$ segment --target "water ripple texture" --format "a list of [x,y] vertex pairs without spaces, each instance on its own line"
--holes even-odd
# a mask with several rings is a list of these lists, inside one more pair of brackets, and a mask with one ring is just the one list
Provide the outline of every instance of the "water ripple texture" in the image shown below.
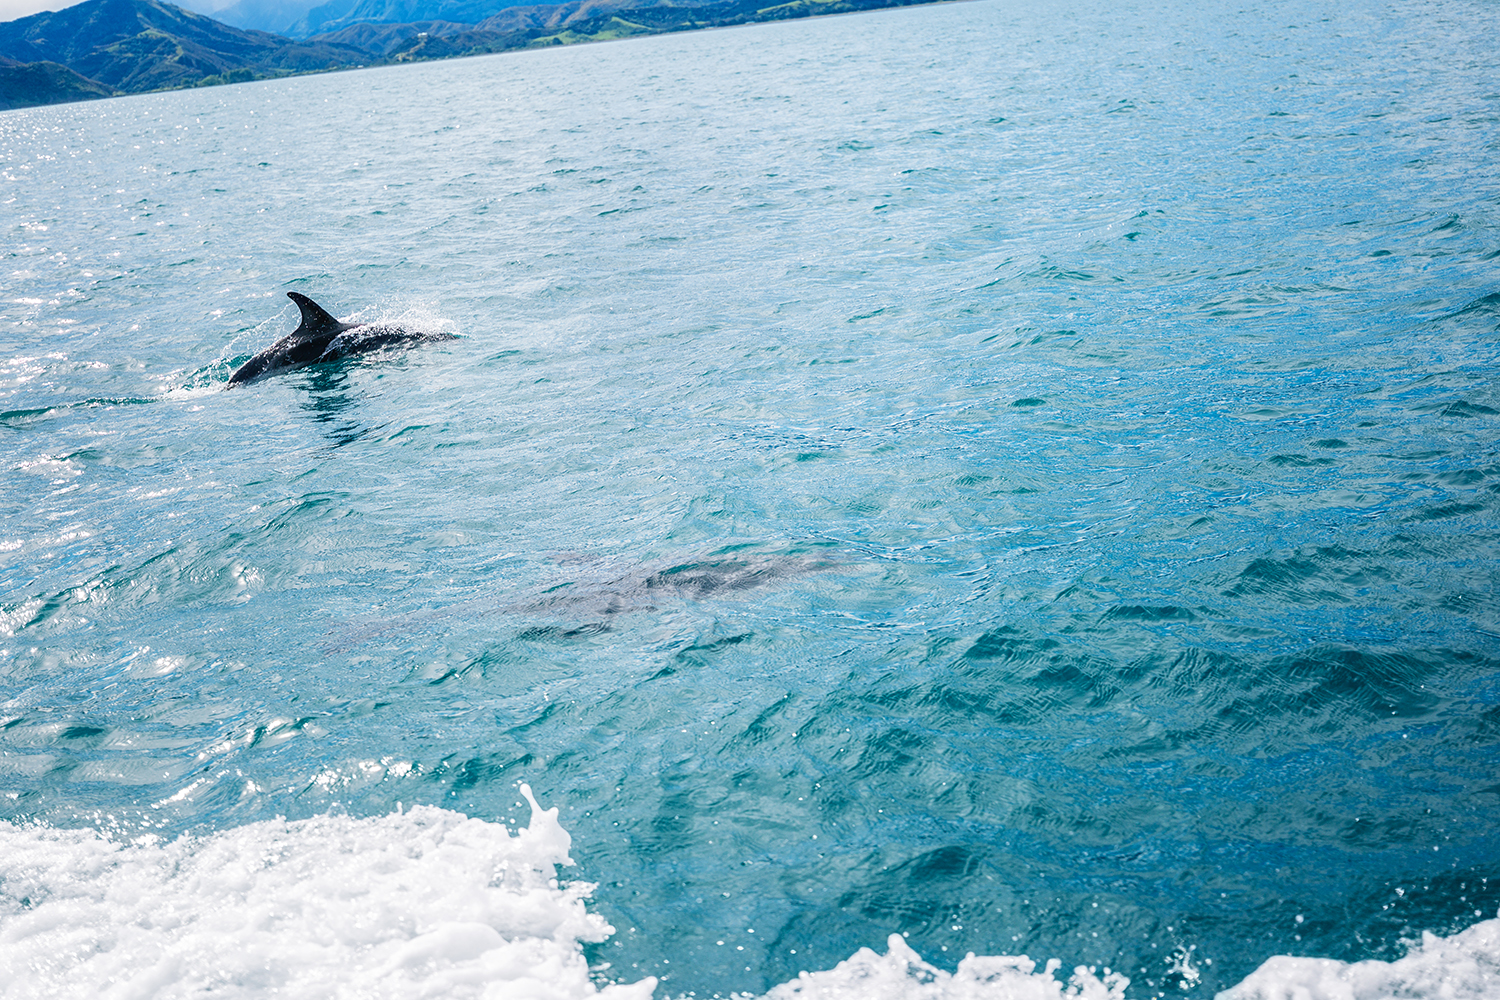
[[[108,100],[0,114],[0,815],[11,838],[73,843],[83,866],[109,843],[229,845],[251,858],[257,831],[318,857],[315,830],[400,839],[413,821],[518,825],[523,780],[559,810],[594,920],[552,956],[596,987],[656,982],[656,996],[813,991],[831,982],[1031,983],[1054,958],[1100,996],[1274,996],[1291,975],[1432,995],[1433,968],[1461,967],[1483,997],[1500,901],[1500,168],[1495,6],[1476,2],[1041,6],[986,0]],[[223,389],[233,370],[296,325],[287,290],[311,295],[341,318],[458,335]],[[0,875],[0,934],[41,919],[26,909],[77,875]]]

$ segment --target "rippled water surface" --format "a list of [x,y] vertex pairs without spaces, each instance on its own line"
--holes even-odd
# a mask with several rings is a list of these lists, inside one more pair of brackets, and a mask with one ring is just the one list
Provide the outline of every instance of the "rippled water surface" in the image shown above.
[[[518,781],[561,810],[578,868],[617,934],[589,951],[601,980],[661,976],[658,995],[762,990],[901,933],[929,961],[1018,953],[1125,971],[1132,995],[1212,995],[1275,954],[1391,959],[1418,932],[1454,933],[1500,906],[1500,445],[1500,96],[1492,3],[1035,6],[990,0],[122,99],[0,115],[0,510],[0,818],[127,833],[219,832],[273,817],[378,816],[425,802],[491,821],[523,819]],[[222,389],[234,367],[294,326],[293,289],[342,315],[461,335],[461,339]]]

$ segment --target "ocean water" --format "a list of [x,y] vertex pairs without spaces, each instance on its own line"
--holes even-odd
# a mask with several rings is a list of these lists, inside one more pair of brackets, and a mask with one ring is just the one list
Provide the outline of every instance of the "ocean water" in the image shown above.
[[[1500,82],[1493,59],[1500,9],[1482,2],[1041,5],[980,1],[129,98],[0,114],[0,996],[311,997],[976,997],[1500,997]],[[310,294],[336,314],[460,337],[224,389],[231,371],[296,324],[287,290]]]

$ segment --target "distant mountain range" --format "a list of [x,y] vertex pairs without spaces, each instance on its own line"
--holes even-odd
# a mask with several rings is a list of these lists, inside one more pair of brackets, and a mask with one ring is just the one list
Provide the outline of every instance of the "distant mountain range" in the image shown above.
[[336,31],[359,24],[395,24],[440,21],[474,25],[509,6],[528,5],[532,0],[239,0],[211,14],[216,19],[237,27],[274,32],[294,38],[303,38]]
[[474,26],[506,8],[527,5],[529,0],[331,0],[308,10],[287,32],[290,36],[303,38],[336,31],[360,24],[397,24],[430,21],[442,21]]
[[[354,66],[368,60],[368,54],[359,49],[322,42],[303,42],[264,32],[238,29],[158,0],[89,0],[61,11],[47,12],[0,24],[0,57],[19,65],[0,66],[0,107],[13,107],[222,82]],[[61,84],[52,89],[22,88],[21,81],[35,78],[38,66],[70,70],[72,77],[49,70]]]
[[159,90],[221,84],[361,66],[479,54],[525,48],[908,5],[935,0],[581,0],[551,5],[523,5],[511,0],[336,0],[308,9],[305,0],[241,0],[219,12],[219,18],[295,18],[286,35],[232,25],[158,0],[89,0],[72,7],[0,23],[0,110]]

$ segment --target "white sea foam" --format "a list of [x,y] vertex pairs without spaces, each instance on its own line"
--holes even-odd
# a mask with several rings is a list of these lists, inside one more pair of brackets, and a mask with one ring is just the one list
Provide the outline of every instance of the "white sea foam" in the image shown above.
[[1492,1000],[1500,996],[1500,918],[1485,920],[1445,939],[1427,932],[1409,950],[1406,956],[1391,963],[1373,960],[1349,963],[1326,959],[1279,956],[1269,959],[1237,986],[1220,994],[1217,1000]]
[[371,820],[329,816],[300,821],[266,821],[200,838],[117,842],[90,831],[0,824],[0,994],[7,998],[55,997],[160,998],[212,993],[225,997],[466,997],[640,1000],[653,994],[655,979],[596,989],[582,953],[582,943],[605,939],[613,928],[584,907],[591,885],[556,881],[554,865],[569,864],[570,837],[557,821],[557,809],[542,810],[522,787],[533,808],[529,826],[513,836],[505,827],[427,806]]
[[[644,1000],[655,995],[655,978],[600,987],[590,976],[582,945],[607,939],[614,929],[586,908],[592,885],[557,881],[555,865],[570,865],[571,838],[557,820],[557,809],[542,809],[523,784],[532,812],[529,825],[513,834],[506,827],[428,806],[366,820],[339,816],[261,822],[203,837],[112,839],[96,832],[0,823],[0,996],[7,998],[172,998],[210,992],[223,997],[505,998],[509,1000]],[[866,948],[829,970],[807,973],[772,989],[765,1000],[1122,1000],[1129,981],[1118,973],[1079,967],[1060,981],[1056,959],[1040,969],[1029,957],[968,955],[952,974],[924,963],[899,935],[891,935],[884,956]],[[1346,963],[1321,959],[1275,957],[1218,1000],[1486,1000],[1500,995],[1500,919],[1491,919],[1446,939],[1428,934],[1400,961]]]
[[951,974],[924,963],[899,935],[890,935],[887,955],[881,956],[866,947],[831,970],[814,973],[802,973],[796,980],[777,986],[767,994],[766,1000],[1065,1000],[1122,1000],[1128,979],[1117,973],[1105,973],[1102,980],[1085,967],[1078,967],[1065,985],[1052,975],[1062,964],[1054,959],[1039,973],[1035,962],[1024,956],[967,956]]

